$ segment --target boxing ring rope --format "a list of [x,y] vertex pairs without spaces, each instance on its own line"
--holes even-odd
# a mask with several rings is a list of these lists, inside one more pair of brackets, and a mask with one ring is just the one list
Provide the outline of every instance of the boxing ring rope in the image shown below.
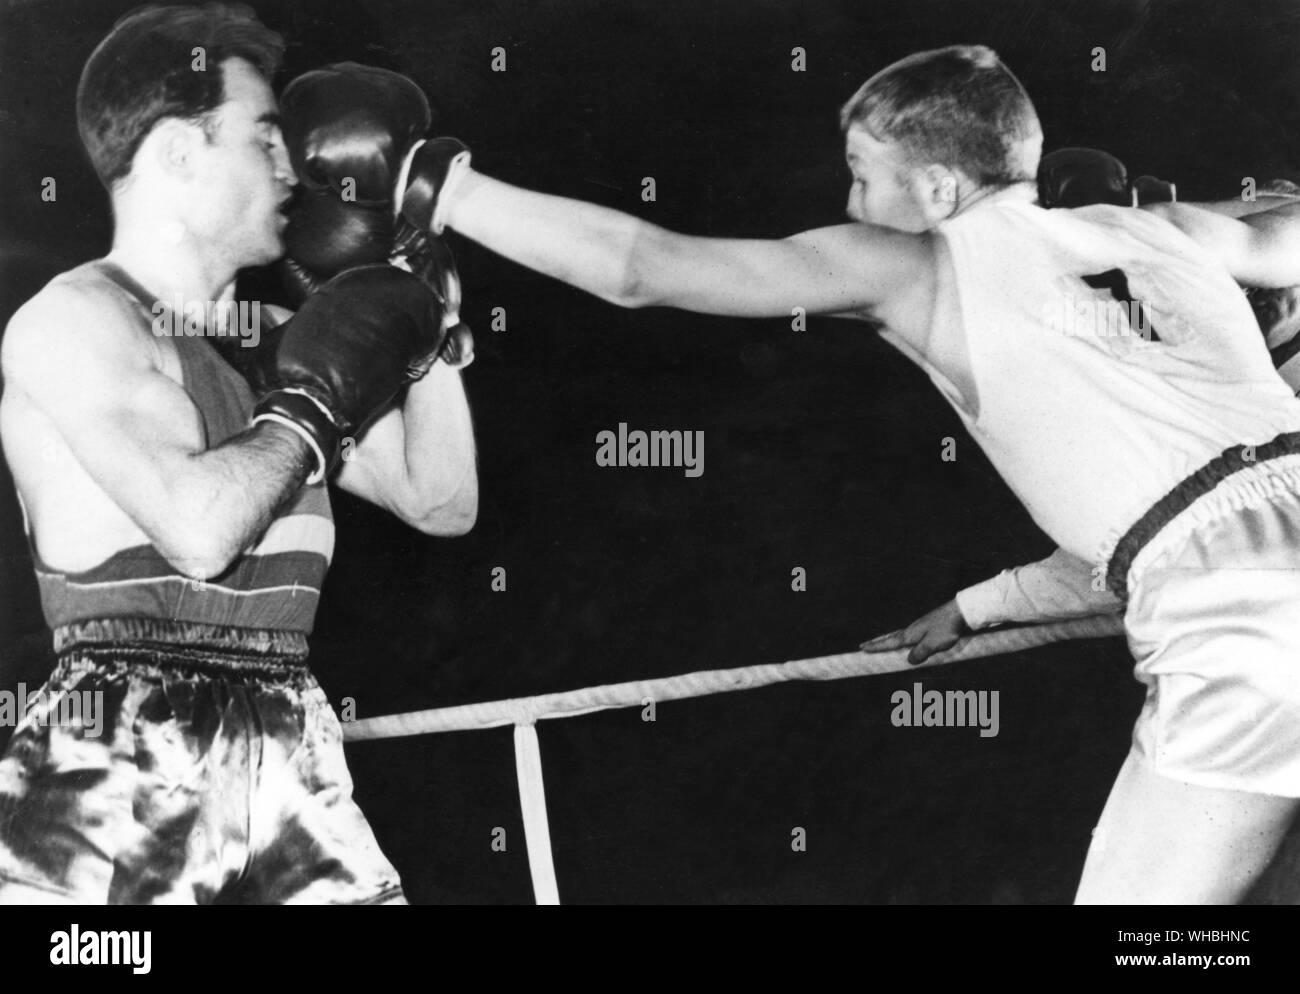
[[479,730],[513,724],[517,773],[527,852],[537,904],[560,904],[551,847],[536,721],[570,716],[749,689],[795,680],[831,680],[920,670],[962,661],[1016,652],[1061,641],[1112,636],[1123,633],[1122,617],[1117,613],[1031,626],[993,630],[962,638],[950,649],[934,655],[916,667],[907,664],[907,649],[870,653],[862,651],[746,667],[700,671],[661,678],[590,687],[549,694],[409,712],[344,722],[344,740],[354,742],[451,731]]

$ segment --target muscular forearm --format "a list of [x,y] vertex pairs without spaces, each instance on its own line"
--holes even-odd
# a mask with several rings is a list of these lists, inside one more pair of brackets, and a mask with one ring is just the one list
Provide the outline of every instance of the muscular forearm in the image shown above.
[[580,201],[528,191],[468,170],[449,197],[445,213],[448,226],[513,261],[563,281],[616,304],[634,305],[637,287],[635,258],[643,243],[663,231],[630,215]]
[[1233,198],[1219,201],[1190,203],[1187,205],[1229,217],[1238,218],[1297,202],[1297,196],[1267,193],[1260,193],[1254,200],[1244,200],[1240,198]]
[[305,442],[293,431],[277,424],[265,423],[252,427],[215,448],[188,457],[169,480],[167,500],[169,527],[155,539],[163,555],[186,575],[207,579],[220,573],[265,531],[277,509],[299,490],[312,468],[312,458]]
[[392,408],[368,425],[354,444],[344,443],[344,462],[335,482],[343,489],[384,508],[408,524],[430,535],[460,535],[470,530],[477,516],[478,490],[475,444],[469,407],[459,371],[440,361],[420,380],[410,386],[400,406]]
[[436,534],[462,534],[470,529],[476,516],[478,499],[475,444],[469,406],[459,371],[443,363],[436,363],[427,375],[409,388],[401,410],[403,434],[402,448],[409,513],[423,530]]
[[969,627],[976,629],[1007,622],[1042,622],[1114,612],[1120,608],[1120,602],[1105,588],[1097,590],[1093,571],[1085,562],[1059,549],[1047,559],[1002,572],[997,576],[958,592],[956,600]]

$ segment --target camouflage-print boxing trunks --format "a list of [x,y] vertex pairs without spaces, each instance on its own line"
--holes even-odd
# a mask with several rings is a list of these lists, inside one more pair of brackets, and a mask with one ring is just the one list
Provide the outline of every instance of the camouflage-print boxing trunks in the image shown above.
[[[306,664],[306,639],[299,633],[224,628],[132,618],[82,622],[55,630],[57,664],[41,694],[34,695],[0,762],[0,903],[164,904],[175,903],[405,903],[397,876],[353,799],[338,720]],[[71,695],[84,707],[67,707]]]

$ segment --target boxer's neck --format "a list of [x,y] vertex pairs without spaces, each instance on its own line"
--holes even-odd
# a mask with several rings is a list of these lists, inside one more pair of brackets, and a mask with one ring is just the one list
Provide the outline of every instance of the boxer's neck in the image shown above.
[[185,301],[216,301],[228,292],[236,276],[236,270],[213,251],[207,250],[184,224],[177,219],[123,217],[119,213],[112,248],[106,260],[118,265],[153,295],[168,303],[178,297]]

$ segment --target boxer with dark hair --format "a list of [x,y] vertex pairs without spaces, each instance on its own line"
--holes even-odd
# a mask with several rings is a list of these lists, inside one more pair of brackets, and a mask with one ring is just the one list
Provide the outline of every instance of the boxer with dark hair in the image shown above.
[[[206,338],[223,330],[206,323],[202,335],[160,336],[155,318],[174,305],[229,301],[238,269],[273,262],[284,252],[285,207],[295,181],[270,84],[282,47],[280,39],[241,7],[144,8],[123,18],[88,59],[78,92],[79,126],[89,154],[111,197],[115,226],[111,252],[55,278],[14,316],[4,335],[0,434],[24,512],[45,615],[58,658],[40,702],[71,692],[102,694],[107,713],[101,735],[30,712],[18,726],[0,763],[0,902],[156,903],[404,903],[400,882],[353,799],[337,719],[307,665],[307,644],[335,537],[325,477],[429,535],[463,535],[478,513],[473,429],[459,372],[439,356],[454,318],[438,287],[385,260],[354,258],[315,284],[297,314],[266,330],[249,387]],[[342,237],[323,227],[315,238]]]
[[[689,237],[595,205],[519,189],[478,173],[454,141],[415,154],[410,171],[420,206],[402,214],[432,232],[446,226],[511,259],[626,307],[665,306],[731,316],[787,317],[793,309],[865,320],[926,371],[1042,528],[1071,555],[1107,565],[1110,586],[1127,604],[1125,624],[1149,700],[1093,840],[1077,897],[1081,901],[1188,903],[1236,900],[1268,861],[1300,799],[1300,547],[1300,402],[1276,375],[1237,282],[1271,287],[1300,284],[1300,208],[1281,207],[1236,221],[1177,203],[1150,204],[1150,212],[1108,205],[1053,211],[1038,206],[1035,180],[1042,137],[1030,97],[992,51],[980,46],[956,46],[907,57],[868,80],[843,111],[846,155],[853,177],[846,223],[770,241]],[[1075,299],[1109,305],[1115,272],[1154,318],[1158,335],[1066,335],[1044,326],[1044,314]]]

